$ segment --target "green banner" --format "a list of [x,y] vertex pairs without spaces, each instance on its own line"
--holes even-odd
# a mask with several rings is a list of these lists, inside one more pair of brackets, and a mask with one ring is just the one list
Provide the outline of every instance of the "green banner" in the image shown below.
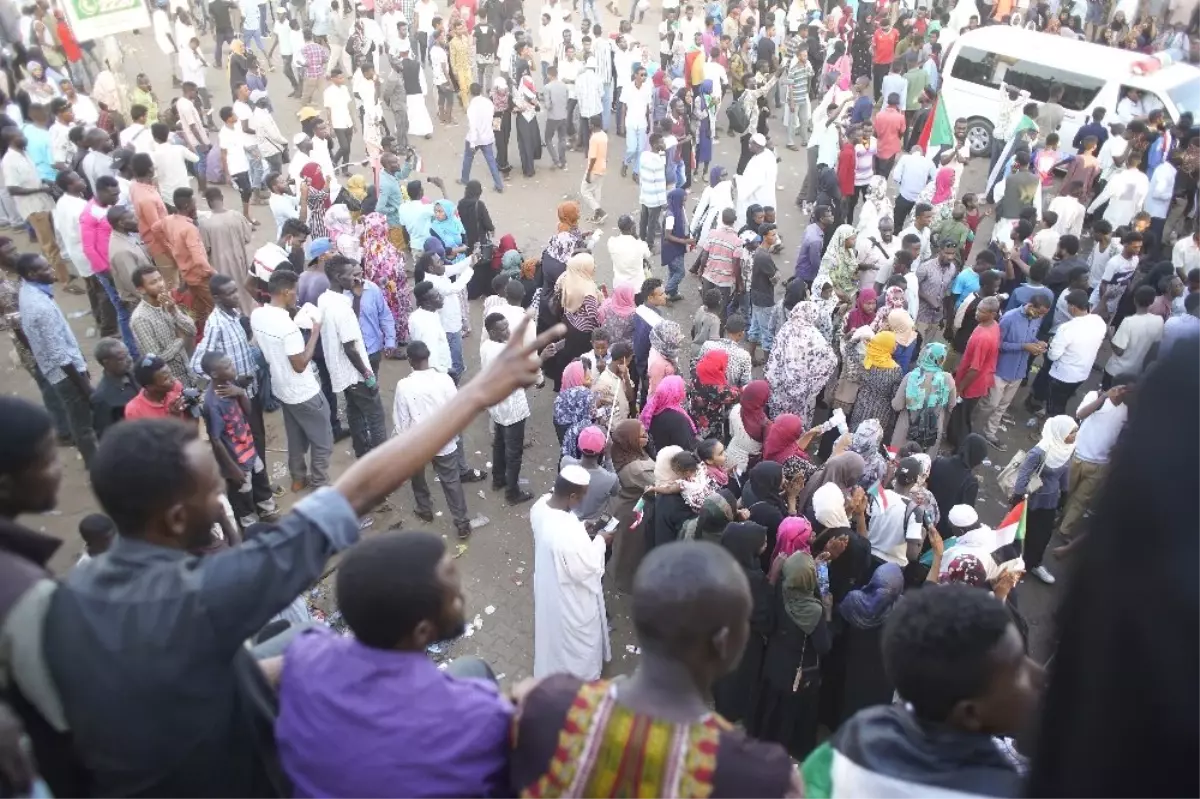
[[131,30],[151,27],[149,12],[143,0],[62,0],[62,4],[76,38],[80,41],[86,41]]

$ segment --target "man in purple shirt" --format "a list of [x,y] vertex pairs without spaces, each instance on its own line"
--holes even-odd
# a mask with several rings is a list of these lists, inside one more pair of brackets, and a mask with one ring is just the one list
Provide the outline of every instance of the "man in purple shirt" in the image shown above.
[[799,251],[795,267],[795,276],[804,280],[810,284],[817,276],[822,255],[825,233],[834,222],[834,217],[831,209],[827,206],[817,206],[813,214],[812,221],[806,228]]
[[440,537],[422,531],[384,534],[358,544],[341,560],[336,579],[337,604],[353,636],[344,637],[327,630],[309,630],[297,638],[284,654],[279,690],[280,710],[275,730],[281,762],[298,796],[507,796],[508,734],[514,708],[500,694],[487,666],[476,659],[458,659],[443,671],[425,654],[429,645],[461,636],[465,628],[461,582],[456,563]]

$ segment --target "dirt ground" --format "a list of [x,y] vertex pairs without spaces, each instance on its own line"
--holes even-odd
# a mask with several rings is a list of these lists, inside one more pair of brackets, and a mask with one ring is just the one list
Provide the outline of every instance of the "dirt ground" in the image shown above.
[[[478,655],[490,662],[505,684],[532,673],[532,537],[527,518],[529,504],[511,509],[487,481],[466,486],[471,515],[488,518],[466,545],[459,546],[440,491],[433,492],[438,516],[428,528],[446,537],[449,546],[458,548],[471,626],[464,637],[442,648],[439,656]],[[582,153],[569,153],[567,171],[551,170],[549,158],[543,157],[533,178],[521,177],[514,139],[510,154],[515,167],[503,196],[493,194],[482,159],[476,159],[473,174],[486,186],[484,196],[499,233],[514,233],[522,252],[536,257],[555,228],[554,206],[565,199],[576,199],[585,166]],[[80,460],[74,449],[62,449],[67,468],[57,510],[24,521],[65,541],[51,565],[58,574],[70,569],[82,547],[76,528],[81,517],[98,509]],[[554,393],[548,388],[528,391],[534,418],[526,428],[533,445],[526,450],[522,476],[535,494],[549,490],[557,469],[558,447],[551,419]],[[805,223],[794,201],[804,177],[805,156],[779,147],[778,224],[786,247],[778,260],[782,271],[790,274]],[[463,108],[455,108],[453,127],[436,124],[434,138],[414,142],[425,162],[426,175],[443,176],[451,196],[456,200],[466,121]],[[1022,609],[1030,621],[1034,656],[1044,659],[1050,654],[1051,618],[1063,580],[1051,588],[1027,577],[1017,589]],[[618,215],[637,210],[637,186],[619,177],[619,160],[625,141],[610,133],[609,171],[604,186],[605,236],[615,234]],[[125,69],[130,87],[137,72],[149,73],[163,105],[175,94],[150,34],[122,36],[127,44]],[[637,661],[627,599],[610,593],[608,610],[613,629],[611,673],[628,672]],[[98,337],[83,297],[57,293],[97,379],[100,372],[90,354]],[[298,131],[298,102],[286,96],[289,90],[275,56],[269,77],[276,118],[286,136]],[[402,523],[407,530],[424,526],[412,514],[412,492],[406,485],[392,496],[393,512],[377,515],[368,537]],[[481,413],[463,434],[470,465],[491,471],[489,417]],[[37,389],[17,362],[6,336],[0,358],[5,391],[39,401]],[[268,465],[276,479],[286,484],[285,444],[280,413],[268,414]],[[1025,426],[1024,412],[1014,403],[1018,423],[1002,435],[1011,447],[982,468],[997,473],[1014,449],[1031,447],[1037,438]],[[687,330],[698,303],[697,279],[689,275],[681,289],[685,299],[665,311]],[[410,371],[406,362],[384,361],[379,382],[389,421],[395,384]],[[464,341],[469,377],[478,372],[478,341],[482,334],[481,301],[474,301],[471,310],[472,336]],[[991,478],[978,506],[984,523],[996,524],[1006,511]],[[733,169],[738,155],[738,140],[724,137],[716,144],[714,162]],[[312,604],[336,622],[329,579],[312,591]],[[969,165],[962,181],[963,192],[981,190],[987,165],[977,160]],[[208,78],[217,106],[228,100],[225,72],[210,68]],[[266,206],[252,206],[252,215],[263,223],[253,247],[266,241],[274,229]],[[611,265],[603,238],[597,249],[598,280],[611,284]],[[333,475],[347,468],[353,458],[348,439],[335,447]],[[658,19],[654,14],[634,30],[640,40],[653,42]],[[783,139],[779,111],[771,119],[772,131]],[[1048,567],[1062,578],[1065,568],[1048,555]],[[11,232],[21,249],[32,249],[25,235]],[[606,32],[616,28],[616,19],[604,10]],[[355,142],[353,157],[362,158],[361,136]],[[225,188],[228,207],[236,207],[234,193]],[[289,493],[281,502],[285,510],[297,497]],[[991,222],[985,219],[980,237],[990,234]],[[665,278],[665,268],[655,263],[656,274]]]

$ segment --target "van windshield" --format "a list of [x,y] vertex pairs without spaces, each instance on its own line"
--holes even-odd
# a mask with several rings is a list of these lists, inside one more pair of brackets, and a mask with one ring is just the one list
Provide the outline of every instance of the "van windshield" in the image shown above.
[[961,46],[951,69],[951,77],[998,89],[1001,81],[1014,88],[1029,91],[1032,101],[1047,102],[1051,85],[1059,85],[1065,90],[1060,104],[1069,111],[1082,111],[1088,108],[1105,84],[1103,80],[1093,76],[1048,66],[1043,63],[1016,58],[968,46]]
[[1200,115],[1200,80],[1189,80],[1169,88],[1166,92],[1181,114],[1190,113],[1194,116]]

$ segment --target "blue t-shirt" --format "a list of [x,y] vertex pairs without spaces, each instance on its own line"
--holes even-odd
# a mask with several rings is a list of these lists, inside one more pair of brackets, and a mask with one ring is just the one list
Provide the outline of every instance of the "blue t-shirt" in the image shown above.
[[1048,287],[1041,285],[1036,286],[1025,283],[1014,289],[1010,296],[1007,304],[1005,308],[1006,311],[1020,307],[1029,302],[1032,297],[1038,294],[1044,295],[1053,306],[1055,298],[1053,293]]
[[955,307],[957,308],[968,294],[979,291],[980,283],[979,275],[970,267],[965,267],[955,278],[951,287],[951,293],[955,298]]

